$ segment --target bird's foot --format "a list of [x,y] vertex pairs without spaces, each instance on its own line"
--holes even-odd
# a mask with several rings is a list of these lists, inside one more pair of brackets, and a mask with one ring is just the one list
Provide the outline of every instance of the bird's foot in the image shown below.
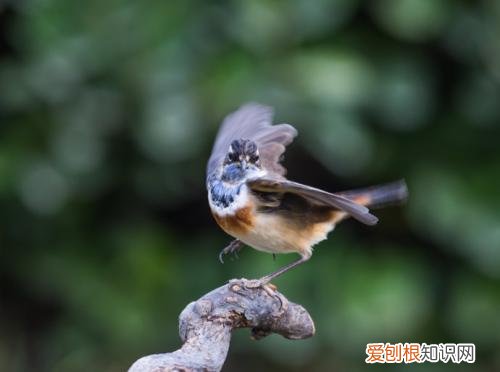
[[267,282],[260,279],[242,279],[243,286],[249,289],[261,288],[265,290],[270,296],[274,296],[277,289],[277,287],[273,284],[267,281]]
[[219,259],[221,263],[224,263],[223,258],[224,255],[230,254],[234,254],[236,258],[238,258],[238,254],[237,253],[242,249],[243,245],[243,244],[240,240],[236,239],[237,240],[234,240],[227,246],[223,249],[221,251],[219,255]]

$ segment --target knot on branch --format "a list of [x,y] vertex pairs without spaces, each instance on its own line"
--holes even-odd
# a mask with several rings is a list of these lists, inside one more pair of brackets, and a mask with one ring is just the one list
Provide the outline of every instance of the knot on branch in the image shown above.
[[187,305],[179,317],[179,332],[183,345],[180,350],[170,353],[153,355],[141,358],[132,365],[128,372],[201,371],[219,371],[225,361],[229,347],[232,329],[240,328],[252,328],[252,338],[258,340],[272,333],[276,333],[293,340],[308,338],[314,335],[315,330],[313,321],[308,313],[302,306],[289,301],[270,284],[263,284],[257,280],[233,279],[223,286],[208,293],[198,300]]

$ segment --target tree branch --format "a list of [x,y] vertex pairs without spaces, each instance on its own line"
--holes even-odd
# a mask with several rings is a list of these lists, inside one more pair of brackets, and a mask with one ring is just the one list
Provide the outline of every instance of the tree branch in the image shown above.
[[230,343],[232,330],[239,328],[251,328],[252,338],[258,340],[272,333],[277,333],[288,339],[303,339],[313,336],[315,331],[314,324],[308,312],[300,305],[290,302],[270,284],[262,285],[258,280],[234,279],[226,284],[208,293],[198,300],[187,305],[179,317],[179,333],[183,344],[181,348],[174,352],[147,356],[139,359],[130,367],[129,372],[202,371],[220,371],[226,358]]

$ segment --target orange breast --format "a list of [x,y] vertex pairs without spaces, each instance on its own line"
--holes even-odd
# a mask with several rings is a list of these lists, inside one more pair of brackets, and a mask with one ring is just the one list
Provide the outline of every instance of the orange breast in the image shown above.
[[248,206],[238,209],[233,215],[221,216],[214,212],[212,213],[216,221],[221,227],[225,231],[229,234],[238,237],[246,235],[250,230],[253,226],[254,222],[254,218],[252,214],[252,208]]

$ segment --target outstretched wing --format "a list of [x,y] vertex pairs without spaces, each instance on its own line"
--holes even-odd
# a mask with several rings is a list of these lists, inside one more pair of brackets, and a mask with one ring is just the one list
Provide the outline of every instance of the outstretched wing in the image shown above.
[[270,172],[281,176],[285,174],[286,170],[280,163],[281,157],[284,152],[287,145],[291,143],[297,134],[297,130],[289,124],[284,124],[272,125],[273,111],[271,107],[266,106],[255,103],[249,103],[242,106],[236,111],[228,115],[224,120],[217,135],[212,152],[207,165],[207,175],[212,174],[222,163],[232,141],[236,139],[248,139],[254,141],[257,145],[260,156],[260,161],[263,168]]
[[326,192],[322,190],[287,180],[264,177],[248,180],[247,185],[252,189],[260,192],[283,193],[292,193],[300,196],[315,204],[324,205],[339,209],[344,211],[362,223],[369,225],[373,225],[378,222],[378,218],[370,213],[369,209],[362,205],[356,203],[340,195]]

